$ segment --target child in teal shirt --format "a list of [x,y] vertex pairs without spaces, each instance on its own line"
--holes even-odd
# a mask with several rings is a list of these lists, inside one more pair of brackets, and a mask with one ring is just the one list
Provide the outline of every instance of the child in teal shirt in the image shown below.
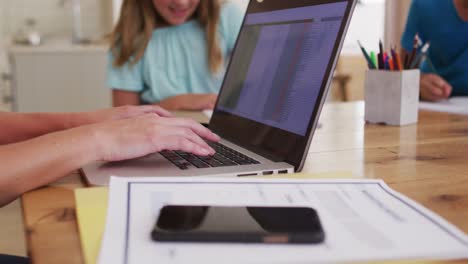
[[111,51],[109,55],[110,61],[108,71],[107,85],[113,89],[114,106],[139,103],[157,104],[170,110],[192,110],[213,109],[224,75],[226,63],[235,44],[242,20],[243,15],[236,5],[215,0],[148,0],[128,1],[123,3],[121,16],[112,37]]
[[428,56],[434,67],[424,63],[421,66],[422,73],[420,87],[420,94],[422,99],[426,100],[435,101],[445,99],[452,95],[459,95],[468,96],[468,0],[439,0],[435,1],[419,0],[413,0],[407,22],[407,26],[402,38],[402,46],[407,52],[411,52],[413,45],[413,39],[416,33],[420,36],[423,42],[430,42],[430,47]]

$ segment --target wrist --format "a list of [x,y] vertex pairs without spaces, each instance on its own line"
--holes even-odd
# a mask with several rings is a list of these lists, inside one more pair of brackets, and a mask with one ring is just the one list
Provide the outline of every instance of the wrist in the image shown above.
[[84,165],[97,160],[97,155],[96,146],[99,142],[91,126],[83,126],[53,133],[47,134],[43,136],[33,139],[37,144],[46,145],[48,149],[53,149],[52,153],[58,157],[49,157],[50,160],[60,161],[60,165],[67,170],[73,170],[81,167]]
[[102,160],[103,154],[102,150],[106,148],[104,147],[106,140],[106,138],[101,130],[98,125],[86,125],[73,129],[76,134],[77,141],[74,143],[82,145],[82,148],[79,155],[82,164],[86,164],[92,162]]
[[73,113],[65,114],[65,121],[66,119],[65,125],[65,129],[69,129],[76,128],[81,126],[90,124],[94,123],[92,119],[92,115],[88,112],[79,112],[77,113]]
[[90,132],[90,138],[91,138],[90,142],[92,142],[91,150],[93,154],[93,161],[101,161],[106,160],[107,156],[107,152],[109,149],[111,139],[109,133],[106,133],[105,130],[102,125],[91,125],[93,126],[89,126],[91,131]]

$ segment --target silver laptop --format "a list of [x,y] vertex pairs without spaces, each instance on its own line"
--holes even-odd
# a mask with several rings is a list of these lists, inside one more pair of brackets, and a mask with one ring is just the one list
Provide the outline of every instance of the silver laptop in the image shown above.
[[247,176],[277,174],[297,172],[302,169],[308,150],[326,95],[356,0],[251,0],[227,71],[209,127],[213,131],[222,137],[221,143],[209,143],[217,151],[214,156],[200,157],[187,153],[176,151],[164,151],[141,158],[120,162],[91,164],[81,169],[90,185],[107,185],[111,176],[199,176],[220,175]]

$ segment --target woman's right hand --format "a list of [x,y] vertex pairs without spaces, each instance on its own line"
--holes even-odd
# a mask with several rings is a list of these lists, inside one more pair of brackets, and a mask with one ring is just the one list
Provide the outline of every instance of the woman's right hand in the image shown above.
[[218,141],[221,139],[215,134],[195,121],[189,119],[161,117],[155,114],[147,114],[140,117],[108,122],[87,126],[87,129],[91,129],[97,143],[98,150],[96,160],[107,161],[117,161],[135,158],[158,152],[164,150],[179,150],[203,156],[211,155],[216,152],[203,140]]
[[158,105],[166,109],[171,111],[182,110],[190,110],[194,111],[205,110],[211,110],[214,108],[217,98],[217,94],[184,94],[171,97],[165,99],[158,103]]
[[423,100],[432,101],[439,101],[448,98],[452,92],[452,86],[446,81],[441,77],[435,74],[422,74],[420,81],[420,95]]

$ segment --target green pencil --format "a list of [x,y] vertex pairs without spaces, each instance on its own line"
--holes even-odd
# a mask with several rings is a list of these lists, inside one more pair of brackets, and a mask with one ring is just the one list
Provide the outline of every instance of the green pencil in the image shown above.
[[374,65],[375,69],[378,69],[378,67],[376,55],[374,51],[371,51],[370,56],[370,58],[372,62]]

